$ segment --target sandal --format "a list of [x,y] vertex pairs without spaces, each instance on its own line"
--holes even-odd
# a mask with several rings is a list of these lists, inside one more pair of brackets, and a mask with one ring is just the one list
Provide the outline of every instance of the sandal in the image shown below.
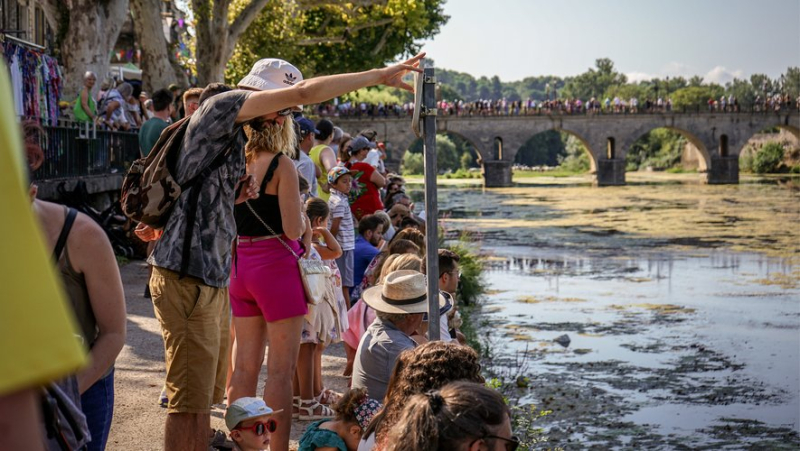
[[[300,412],[298,419],[304,421],[312,421],[317,420],[330,419],[335,416],[335,412],[329,407],[320,403],[315,399],[311,399],[309,400],[301,400],[300,406],[298,407]],[[319,414],[314,412],[319,411]]]
[[298,419],[300,414],[299,408],[300,408],[301,401],[301,397],[299,396],[293,396],[292,399],[292,419]]
[[321,404],[327,405],[331,405],[337,402],[342,396],[342,394],[334,391],[330,389],[322,387],[323,388],[319,395],[315,397],[315,400]]

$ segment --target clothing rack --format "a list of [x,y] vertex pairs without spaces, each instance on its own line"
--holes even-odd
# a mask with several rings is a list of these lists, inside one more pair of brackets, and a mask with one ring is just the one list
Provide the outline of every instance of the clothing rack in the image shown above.
[[62,75],[57,61],[44,53],[45,48],[29,42],[0,32],[0,54],[5,60],[9,69],[11,77],[13,103],[17,116],[24,117],[40,117],[43,124],[55,124],[60,116],[59,103],[62,86]]

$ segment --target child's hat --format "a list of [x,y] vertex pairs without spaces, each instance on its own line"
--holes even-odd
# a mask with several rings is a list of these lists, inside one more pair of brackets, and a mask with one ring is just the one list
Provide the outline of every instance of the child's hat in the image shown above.
[[244,397],[238,399],[228,406],[225,415],[225,423],[229,430],[233,430],[240,423],[250,419],[282,412],[283,410],[274,411],[268,407],[263,399],[254,397]]
[[373,418],[381,408],[382,404],[376,400],[371,398],[365,397],[354,410],[355,415],[361,429],[365,430]]
[[343,166],[336,166],[331,168],[328,174],[328,183],[331,184],[335,183],[340,177],[346,174],[354,175],[354,172],[347,168]]

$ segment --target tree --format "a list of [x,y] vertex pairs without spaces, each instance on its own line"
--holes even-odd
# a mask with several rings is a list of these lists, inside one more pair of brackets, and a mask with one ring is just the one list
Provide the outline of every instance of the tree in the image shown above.
[[784,75],[784,81],[783,92],[789,94],[793,99],[800,95],[800,67],[795,66],[793,67],[789,67]]
[[784,148],[780,143],[772,142],[771,142],[765,144],[753,157],[752,166],[753,171],[760,174],[777,172],[784,158]]
[[74,0],[63,2],[56,0],[47,0],[45,6],[46,14],[51,18],[66,10],[61,16],[59,35],[63,36],[60,45],[61,61],[65,69],[63,74],[64,86],[62,97],[73,100],[81,89],[84,71],[93,71],[101,81],[109,73],[110,58],[128,11],[128,0]]
[[575,98],[586,99],[603,95],[607,91],[609,87],[616,85],[621,85],[627,82],[627,77],[615,70],[613,62],[607,58],[601,58],[596,60],[596,68],[591,68],[586,72],[571,79],[566,83],[559,97],[566,98]]
[[131,0],[131,12],[137,41],[142,51],[141,64],[143,79],[143,88],[152,92],[158,89],[166,88],[173,83],[177,83],[183,86],[188,86],[188,80],[182,68],[174,55],[174,45],[169,45],[163,31],[161,11],[162,0]]
[[[271,0],[264,4],[265,8],[247,29],[235,47],[226,75],[227,80],[234,81],[245,75],[256,60],[269,56],[279,57],[295,63],[307,77],[324,74],[364,70],[393,60],[399,55],[417,53],[420,47],[418,40],[433,37],[448,18],[443,13],[443,0],[365,0],[353,2],[345,2],[338,0],[310,0],[303,2],[286,2]],[[198,34],[198,48],[202,45]]]
[[555,166],[559,164],[559,158],[566,157],[565,143],[558,131],[550,130],[535,135],[522,145],[515,158],[515,163],[530,166]]
[[679,90],[672,94],[673,104],[674,109],[686,108],[687,109],[698,109],[703,112],[707,107],[707,103],[709,99],[718,99],[724,93],[724,89],[720,85],[711,84],[713,85],[691,86]]

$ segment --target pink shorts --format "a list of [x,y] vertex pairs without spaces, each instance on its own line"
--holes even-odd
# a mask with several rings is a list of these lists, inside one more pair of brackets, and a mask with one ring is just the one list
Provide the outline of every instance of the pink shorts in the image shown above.
[[[251,243],[239,242],[233,260],[233,267],[231,272],[230,295],[231,308],[235,317],[244,317],[263,316],[267,322],[273,322],[293,317],[306,315],[307,311],[306,298],[296,258],[281,243],[278,239],[273,238]],[[282,238],[299,256],[303,253],[299,242]]]

